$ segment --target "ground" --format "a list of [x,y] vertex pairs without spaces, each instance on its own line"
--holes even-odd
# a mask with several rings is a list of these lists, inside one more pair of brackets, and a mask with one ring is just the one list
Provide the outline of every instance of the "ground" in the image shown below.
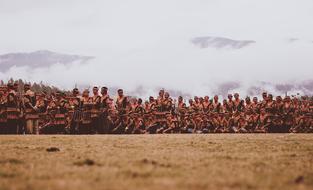
[[313,189],[313,135],[307,134],[221,134],[199,135],[182,135],[126,135],[114,136],[110,135],[62,136],[0,136],[0,190],[23,189],[34,189],[38,190],[47,189],[67,189],[71,190],[84,189],[96,190],[101,189],[159,189],[163,190],[184,189],[192,189],[196,190],[207,189]]

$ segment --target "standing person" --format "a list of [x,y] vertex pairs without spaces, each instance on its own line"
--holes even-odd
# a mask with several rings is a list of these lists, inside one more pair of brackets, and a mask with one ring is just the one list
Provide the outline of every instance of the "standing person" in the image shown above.
[[78,89],[76,88],[75,87],[72,91],[72,96],[69,103],[70,104],[70,108],[69,111],[71,116],[70,117],[70,133],[73,134],[77,134],[79,129],[79,125],[81,124],[82,118],[82,106],[81,102],[82,98],[79,95],[80,93]]
[[1,86],[0,93],[0,134],[4,134],[6,133],[7,119],[6,115],[7,99],[6,95],[7,93],[7,88]]
[[260,108],[261,106],[259,102],[257,97],[253,97],[252,102],[252,108],[253,112],[258,113],[260,113]]
[[205,96],[204,99],[203,106],[203,110],[206,114],[207,113],[210,111],[211,103],[209,97],[210,96]]
[[173,106],[172,101],[168,92],[165,92],[163,101],[162,106],[162,110],[163,112],[167,112],[171,111]]
[[165,110],[161,109],[163,108],[164,95],[165,93],[164,89],[161,89],[159,92],[159,96],[157,97],[156,104],[156,108],[157,108],[159,112],[163,112]]
[[249,96],[248,95],[245,99],[245,111],[248,110],[252,110],[253,109],[253,105]]
[[128,102],[126,95],[125,97],[122,89],[118,89],[117,94],[118,92],[118,96],[116,102],[116,109],[118,110],[119,114],[126,114],[127,110]]
[[60,92],[57,93],[57,98],[56,102],[57,106],[57,111],[54,116],[55,122],[55,129],[56,133],[60,133],[63,134],[67,133],[67,122],[68,110],[69,106],[68,101],[65,97],[66,97],[64,93]]
[[266,105],[268,97],[267,92],[263,92],[262,95],[262,101],[260,103],[261,108],[264,108]]
[[235,97],[234,104],[234,111],[237,111],[242,112],[244,109],[244,101],[241,100],[239,96],[239,93],[235,93],[234,96]]
[[37,110],[36,103],[36,97],[34,92],[30,89],[30,85],[29,84],[25,84],[24,87],[24,93],[25,93],[23,97],[23,106],[25,115],[24,115],[26,123],[26,134],[39,134],[38,122],[39,116]]
[[156,109],[156,102],[153,96],[150,96],[149,98],[149,102],[147,106],[145,111],[149,113],[155,111]]
[[108,92],[108,88],[106,87],[102,87],[101,90],[100,107],[100,111],[99,122],[102,130],[101,133],[107,133],[109,132],[108,123],[107,116],[108,118],[109,104],[110,98]]
[[87,89],[83,91],[82,98],[82,108],[83,114],[82,123],[79,127],[79,132],[81,133],[85,133],[90,134],[92,131],[92,127],[91,125],[92,121],[91,116],[91,112],[93,105],[92,99],[89,95],[89,90]]
[[18,102],[17,93],[14,88],[13,84],[10,83],[7,85],[8,91],[6,104],[7,122],[7,133],[10,134],[18,134],[19,119],[20,111]]
[[220,113],[218,112],[220,112],[221,104],[219,101],[218,96],[219,95],[215,95],[213,99],[212,105],[213,111],[214,112]]
[[102,131],[99,118],[100,116],[101,98],[98,91],[99,91],[98,87],[94,86],[96,87],[93,87],[93,92],[92,101],[93,107],[92,105],[91,116],[92,121],[91,125],[93,133],[102,133]]
[[228,94],[228,98],[226,106],[227,112],[232,113],[233,113],[233,112],[235,108],[233,99],[233,95],[232,94]]

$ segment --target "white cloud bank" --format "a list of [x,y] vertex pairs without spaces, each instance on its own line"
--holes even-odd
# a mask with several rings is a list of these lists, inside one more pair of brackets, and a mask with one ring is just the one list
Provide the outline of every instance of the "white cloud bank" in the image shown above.
[[[1,25],[0,42],[0,53],[19,52],[24,51],[28,52],[44,49],[65,53],[95,56],[96,58],[86,65],[75,64],[66,66],[59,64],[46,68],[34,69],[25,67],[21,68],[12,68],[4,73],[0,73],[0,78],[5,79],[12,77],[35,81],[42,81],[65,88],[71,88],[76,84],[102,85],[123,87],[130,91],[139,86],[151,89],[163,87],[201,95],[215,92],[219,84],[229,81],[239,82],[241,87],[237,90],[245,93],[248,87],[259,81],[263,81],[275,83],[293,83],[312,79],[313,69],[313,43],[313,25],[309,23],[313,17],[313,2],[309,0],[279,0],[275,1],[265,0],[247,0],[229,1],[225,0],[195,1],[157,1],[153,2],[141,0],[127,1],[83,1],[73,0],[65,1],[57,0],[51,1],[27,0],[23,1],[11,0],[2,0],[0,8],[0,21]],[[237,50],[207,48],[199,49],[190,42],[191,39],[204,36],[215,36],[233,39],[250,40],[257,41],[252,45]],[[287,39],[299,39],[290,44]]]

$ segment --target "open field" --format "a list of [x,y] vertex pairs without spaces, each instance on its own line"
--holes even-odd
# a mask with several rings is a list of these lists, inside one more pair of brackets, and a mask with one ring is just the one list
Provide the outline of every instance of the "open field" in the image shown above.
[[197,190],[202,189],[313,189],[313,135],[307,134],[215,134],[211,135],[144,135],[114,136],[106,135],[100,136],[96,135],[90,136],[0,136],[0,190],[21,189],[36,189],[40,190],[47,189],[132,189],[193,189]]

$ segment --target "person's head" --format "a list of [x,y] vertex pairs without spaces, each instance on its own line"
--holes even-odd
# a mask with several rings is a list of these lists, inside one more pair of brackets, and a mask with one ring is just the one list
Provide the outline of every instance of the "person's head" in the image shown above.
[[276,99],[277,104],[278,103],[282,102],[282,97],[281,96],[277,96]]
[[93,89],[93,93],[94,95],[98,95],[98,92],[99,90],[97,86],[94,86]]
[[61,91],[57,91],[56,94],[56,98],[60,98],[61,96]]
[[286,96],[284,99],[285,102],[290,102],[291,100],[290,96]]
[[193,100],[191,99],[189,99],[189,105],[193,105]]
[[183,102],[183,97],[181,96],[178,97],[178,102],[181,102],[179,103]]
[[144,103],[146,107],[147,106],[149,105],[149,101],[145,101]]
[[196,104],[197,103],[199,102],[199,98],[196,96],[194,96],[194,100]]
[[143,101],[142,100],[140,97],[137,101],[137,104],[140,105],[141,105]]
[[234,96],[237,101],[239,98],[239,93],[235,93]]
[[223,99],[223,105],[227,105],[227,100],[225,99]]
[[217,102],[218,102],[218,95],[215,95],[214,97],[214,101]]
[[251,100],[249,96],[248,95],[245,99],[245,101],[247,104],[251,103]]
[[205,96],[204,99],[205,102],[209,102],[209,96]]
[[204,100],[203,97],[200,97],[199,100],[200,103],[203,103]]
[[253,97],[253,101],[256,105],[258,102],[258,98],[257,97]]
[[117,93],[118,91],[118,96],[121,97],[123,97],[123,90],[122,89],[118,89]]
[[262,95],[263,100],[267,100],[267,92],[263,92]]
[[232,100],[233,97],[232,94],[228,94],[228,99],[231,100]]
[[24,90],[25,92],[29,90],[30,90],[30,84],[24,84]]
[[75,96],[79,95],[79,91],[78,88],[74,88],[72,91],[73,96]]
[[106,95],[108,92],[108,88],[106,87],[102,87],[101,89],[101,93],[102,95]]
[[155,101],[153,96],[150,96],[149,98],[149,102],[152,103]]
[[85,97],[89,97],[89,90],[87,89],[86,88],[83,92],[82,96]]

